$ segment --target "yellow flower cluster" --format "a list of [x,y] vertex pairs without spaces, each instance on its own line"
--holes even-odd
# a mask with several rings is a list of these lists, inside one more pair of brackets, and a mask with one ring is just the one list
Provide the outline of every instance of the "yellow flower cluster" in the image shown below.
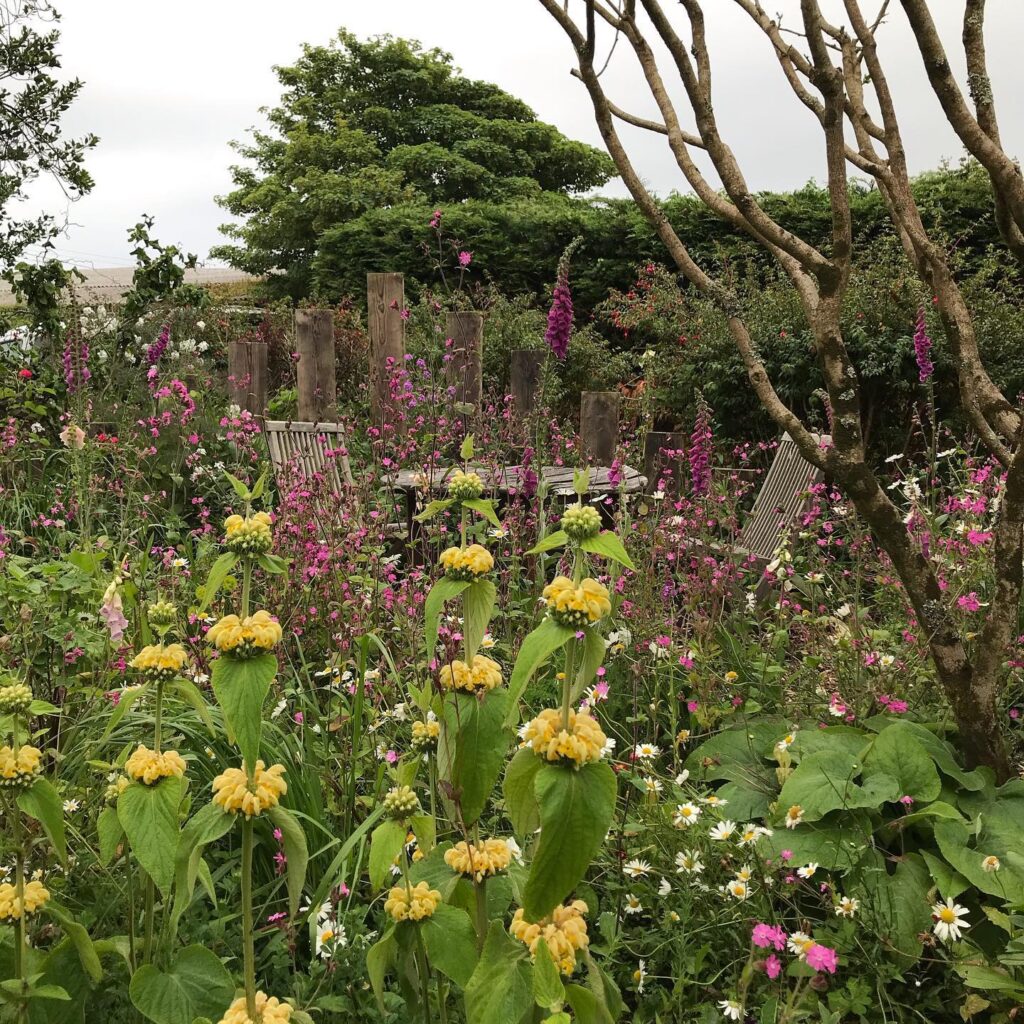
[[456,660],[441,667],[439,674],[440,684],[447,690],[461,690],[466,692],[489,691],[502,683],[501,667],[492,659],[479,654],[474,656],[472,666],[460,660]]
[[282,777],[285,770],[283,764],[276,764],[267,769],[263,760],[257,760],[251,784],[246,772],[239,768],[228,768],[213,780],[213,802],[222,808],[225,812],[242,813],[248,818],[259,815],[265,810],[277,805],[281,796],[287,792],[287,784]]
[[188,654],[180,644],[165,645],[157,644],[144,647],[131,662],[131,667],[137,670],[149,681],[167,682],[179,675],[187,663]]
[[34,779],[40,768],[41,752],[38,748],[28,745],[19,746],[17,753],[8,745],[0,747],[0,787],[7,786],[18,786],[26,783]]
[[578,586],[571,580],[564,576],[559,576],[543,589],[543,597],[547,601],[550,614],[559,624],[577,629],[600,620],[611,613],[611,605],[607,589],[600,583],[589,577],[582,580]]
[[546,709],[524,726],[520,733],[523,744],[530,747],[535,753],[549,761],[564,759],[574,762],[577,768],[586,763],[599,760],[603,755],[607,739],[597,721],[585,712],[575,712],[570,708],[568,718],[568,730],[563,728],[562,713],[560,709]]
[[168,627],[173,625],[177,617],[177,608],[172,602],[162,599],[148,605],[147,612],[147,618],[150,624],[155,627]]
[[561,529],[573,540],[578,541],[594,537],[601,531],[601,515],[592,505],[575,505],[569,507],[561,518]]
[[584,916],[587,912],[587,905],[581,900],[576,900],[569,904],[556,906],[551,915],[546,916],[536,923],[529,922],[524,918],[522,909],[516,910],[510,928],[511,934],[529,947],[531,956],[535,956],[539,939],[543,938],[556,965],[563,974],[572,975],[576,965],[576,952],[588,948],[589,940]]
[[8,715],[13,714],[24,714],[29,708],[32,702],[32,690],[26,685],[14,681],[5,685],[0,686],[0,714]]
[[232,552],[242,555],[255,555],[268,553],[272,545],[271,518],[266,512],[258,512],[246,518],[239,515],[230,515],[225,522],[225,546]]
[[384,812],[390,817],[396,819],[403,819],[415,814],[420,810],[419,800],[412,788],[406,785],[402,785],[389,790],[383,801]]
[[431,889],[427,882],[422,881],[409,890],[404,886],[397,886],[391,889],[384,909],[397,923],[405,920],[418,921],[431,916],[443,898],[438,890]]
[[461,470],[456,470],[449,481],[448,492],[451,498],[461,501],[479,498],[483,492],[484,486],[482,479],[476,472],[467,473]]
[[104,801],[108,804],[114,804],[120,795],[131,784],[131,780],[125,775],[120,775],[113,781],[108,784],[104,796]]
[[472,544],[464,549],[452,546],[441,553],[440,560],[446,576],[458,580],[475,580],[489,573],[494,568],[494,558],[486,548],[479,544]]
[[25,914],[31,914],[43,907],[50,898],[50,893],[41,882],[34,880],[24,883],[24,899],[19,898],[16,885],[8,883],[0,883],[0,920],[12,921],[20,919]]
[[260,610],[242,620],[236,615],[227,615],[220,619],[208,632],[207,639],[219,651],[237,658],[246,658],[272,650],[275,645],[281,641],[283,633],[280,624],[271,618],[269,612]]
[[264,992],[257,992],[255,998],[256,1017],[251,1019],[248,1015],[246,997],[242,996],[232,1002],[219,1024],[288,1024],[292,1011],[291,1005],[280,1001],[275,997],[268,997]]
[[129,777],[150,786],[164,778],[173,777],[182,777],[186,769],[186,763],[176,750],[157,752],[141,744],[125,763],[124,769]]
[[444,853],[445,863],[455,871],[479,882],[508,868],[511,858],[511,853],[508,845],[503,839],[488,839],[478,843],[468,843],[462,840]]
[[413,722],[411,730],[412,734],[411,745],[414,750],[424,752],[435,748],[440,732],[440,724],[435,718]]

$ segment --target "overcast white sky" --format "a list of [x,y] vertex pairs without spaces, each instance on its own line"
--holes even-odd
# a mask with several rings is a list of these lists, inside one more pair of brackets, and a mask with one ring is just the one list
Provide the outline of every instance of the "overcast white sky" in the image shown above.
[[[272,67],[294,61],[303,42],[326,43],[342,25],[362,36],[390,32],[449,50],[466,75],[491,80],[529,103],[541,117],[572,137],[600,144],[583,87],[568,74],[573,58],[567,41],[535,0],[234,0],[55,0],[63,15],[61,48],[66,74],[81,77],[86,86],[66,122],[70,133],[95,132],[102,140],[87,162],[97,184],[92,194],[69,208],[73,224],[59,248],[66,260],[102,267],[130,264],[126,231],[144,211],[157,216],[156,236],[204,256],[221,239],[217,227],[225,218],[213,197],[230,189],[228,142],[260,122],[259,107],[274,103],[280,93]],[[822,174],[821,135],[789,91],[764,39],[729,0],[705,0],[717,102],[722,128],[755,188],[790,188]],[[921,171],[961,155],[960,144],[946,125],[926,81],[899,3],[895,4],[881,38],[913,168]],[[989,0],[988,46],[1005,143],[1013,153],[1024,151],[1024,3],[1020,0]],[[680,187],[680,178],[659,137],[629,129],[638,166],[658,193]],[[624,44],[618,48],[607,75],[609,93],[621,106],[639,113],[654,114]],[[962,0],[933,0],[931,5],[952,51],[956,52]],[[766,6],[793,16],[799,0],[772,0]],[[824,0],[838,20],[838,0]],[[612,182],[607,191],[621,194],[621,186]]]

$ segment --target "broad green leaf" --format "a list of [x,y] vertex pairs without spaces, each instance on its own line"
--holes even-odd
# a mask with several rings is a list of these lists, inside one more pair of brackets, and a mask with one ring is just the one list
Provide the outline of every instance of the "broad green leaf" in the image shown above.
[[198,611],[203,612],[213,600],[217,592],[238,561],[238,555],[232,552],[224,552],[217,559],[211,569],[203,589],[202,599]]
[[117,806],[118,817],[126,833],[133,854],[164,896],[168,895],[174,875],[176,850],[179,837],[178,810],[187,785],[185,779],[170,777],[148,786],[139,782],[132,782],[119,796]]
[[246,502],[252,499],[254,496],[246,484],[229,472],[225,470],[225,475],[239,499]]
[[269,473],[269,469],[265,469],[251,490],[250,496],[253,501],[259,500],[263,495],[268,478]]
[[959,965],[955,969],[968,987],[995,992],[1008,992],[1015,1001],[1024,1000],[1024,986],[1007,972],[1000,969],[980,964]]
[[535,555],[548,552],[557,548],[564,547],[569,541],[568,534],[562,530],[558,530],[548,535],[532,548],[525,553],[528,555]]
[[424,626],[427,658],[428,662],[434,659],[437,645],[439,620],[445,603],[461,594],[470,585],[469,581],[454,580],[448,577],[442,577],[433,584],[424,602]]
[[289,908],[292,918],[297,914],[305,882],[309,857],[305,832],[295,815],[285,808],[279,805],[268,810],[268,816],[275,827],[281,832],[286,860],[286,880],[289,898]]
[[396,944],[393,930],[376,942],[368,951],[366,959],[367,972],[381,1015],[387,1013],[383,1000],[385,990],[384,985],[385,976],[394,962],[396,953]]
[[476,935],[471,918],[464,910],[442,903],[435,910],[432,916],[423,920],[419,926],[431,965],[462,988],[469,982],[477,963]]
[[438,768],[442,778],[451,783],[460,811],[459,819],[469,826],[476,822],[483,810],[500,775],[512,734],[506,722],[509,699],[508,691],[496,688],[480,698],[470,694],[452,693],[445,698],[437,756]]
[[580,1024],[613,1024],[612,1018],[595,993],[588,988],[574,984],[566,986],[566,998],[575,1015],[575,1020]]
[[774,792],[768,793],[760,789],[733,782],[729,782],[718,788],[715,793],[721,800],[727,801],[728,813],[735,820],[750,821],[767,817],[769,813],[769,803],[775,799]]
[[181,831],[175,856],[174,897],[171,916],[171,933],[176,934],[181,917],[192,902],[196,881],[200,870],[203,850],[207,844],[218,839],[229,831],[235,823],[235,815],[225,812],[217,805],[211,802],[203,805],[188,821]]
[[471,581],[462,594],[463,624],[467,662],[471,663],[484,637],[493,612],[496,598],[495,584],[489,580]]
[[510,699],[508,713],[510,722],[518,721],[519,713],[518,703],[529,681],[535,673],[553,654],[575,636],[575,631],[570,628],[559,625],[552,619],[546,616],[537,628],[527,635],[523,641],[512,672],[509,683]]
[[515,834],[524,839],[532,835],[540,825],[540,813],[534,786],[536,776],[544,762],[533,750],[525,747],[517,751],[506,768],[503,784],[503,790],[507,812],[511,821]]
[[424,522],[428,521],[455,504],[455,499],[437,499],[429,502],[422,512],[414,517],[416,522]]
[[500,528],[500,521],[495,511],[493,500],[488,499],[478,498],[476,499],[467,499],[461,502],[463,507],[471,509],[476,512],[495,527]]
[[614,815],[616,795],[615,774],[606,763],[599,761],[586,764],[577,770],[562,764],[544,765],[535,777],[535,791],[540,810],[541,832],[523,895],[523,908],[526,919],[534,921],[551,912],[552,908],[568,896],[583,877],[603,842]]
[[[428,882],[431,888],[441,892],[443,900],[451,902],[455,890],[462,877],[453,871],[444,861],[444,854],[452,847],[452,842],[444,842],[430,851],[426,856],[414,862],[409,868],[410,880],[414,885],[422,881]],[[487,892],[490,893],[490,885]]]
[[865,922],[869,924],[873,933],[879,936],[885,949],[906,959],[895,958],[904,968],[920,957],[922,945],[919,935],[930,930],[930,907],[928,892],[931,886],[931,878],[924,861],[913,855],[901,859],[892,875],[888,873],[884,859],[878,856],[874,863],[874,869],[865,871],[861,877],[863,895],[861,913]]
[[409,825],[416,837],[418,849],[426,856],[433,849],[436,839],[436,826],[435,819],[429,814],[413,815],[409,820]]
[[582,644],[577,643],[577,651],[576,658],[580,657],[580,649],[582,649],[582,657],[573,684],[571,698],[573,703],[577,702],[583,693],[587,685],[591,683],[604,659],[606,648],[605,639],[598,630],[596,624],[585,629]]
[[179,678],[166,685],[165,692],[178,697],[181,701],[194,709],[207,729],[212,735],[214,731],[213,722],[210,712],[209,705],[196,685],[190,681],[183,678]]
[[877,736],[863,760],[865,783],[880,772],[896,780],[901,796],[908,795],[918,803],[926,803],[935,799],[941,791],[941,780],[932,758],[909,730],[902,728],[903,723],[896,723]]
[[247,765],[254,765],[259,755],[264,703],[278,669],[277,659],[271,652],[250,658],[238,659],[222,656],[212,663],[211,675],[214,694],[224,714],[226,724]]
[[373,831],[370,844],[369,865],[370,882],[374,891],[379,890],[390,875],[395,860],[403,853],[407,834],[405,825],[399,821],[389,819],[383,822]]
[[798,762],[811,755],[823,751],[828,751],[846,761],[856,761],[861,758],[874,737],[858,729],[846,725],[832,726],[823,729],[809,723],[807,727],[801,728],[795,733],[794,741],[789,751],[794,760]]
[[466,435],[460,448],[460,458],[464,463],[472,459],[474,452],[474,435],[471,433]]
[[46,905],[45,912],[58,921],[62,929],[75,949],[82,967],[94,982],[99,982],[103,975],[103,969],[98,955],[87,930],[66,911],[52,901]]
[[695,779],[710,781],[723,780],[734,781],[742,785],[756,784],[760,788],[777,785],[773,768],[766,764],[766,756],[778,741],[790,731],[785,719],[767,717],[762,720],[749,722],[737,727],[724,730],[692,750],[686,759],[685,766]]
[[256,557],[256,563],[267,573],[273,575],[279,575],[287,573],[288,569],[288,564],[284,559],[279,556],[268,554],[261,554]]
[[492,921],[479,961],[465,988],[466,1016],[467,1024],[519,1024],[534,1004],[532,985],[532,970],[525,946],[513,939],[507,932],[502,921]]
[[196,1017],[206,1016],[212,1020],[221,1018],[234,996],[234,984],[230,975],[214,952],[200,945],[193,945],[180,950],[168,970],[162,970],[151,964],[140,966],[132,977],[129,986],[129,995],[134,1006],[142,1015],[155,1024],[192,1024]]
[[125,835],[114,806],[108,806],[101,811],[97,819],[97,831],[99,846],[99,861],[103,866],[107,866],[112,862]]
[[803,822],[815,822],[836,809],[879,808],[883,803],[897,800],[902,794],[895,779],[879,771],[866,780],[863,786],[857,784],[854,780],[864,767],[859,760],[849,760],[824,750],[805,758],[786,781],[778,798],[778,817],[783,817],[791,806],[799,805],[803,810]]
[[102,733],[101,740],[105,740],[121,721],[132,707],[149,689],[148,683],[135,686],[128,687],[121,691],[119,699],[111,714],[106,727]]
[[961,875],[946,863],[942,858],[922,849],[921,854],[928,868],[942,899],[954,899],[970,887],[970,883]]
[[580,544],[580,548],[590,554],[596,554],[617,562],[627,568],[635,571],[636,568],[619,537],[613,531],[605,531],[595,536],[584,540]]
[[828,870],[847,870],[859,861],[872,840],[873,826],[871,819],[865,812],[840,810],[832,813],[813,823],[804,822],[792,830],[783,828],[776,829],[774,835],[764,837],[757,842],[758,856],[776,861],[784,849],[792,853],[790,864],[798,866],[813,862]]
[[963,789],[974,792],[982,791],[987,783],[984,774],[981,770],[966,771],[957,763],[952,747],[930,730],[918,723],[900,719],[895,721],[890,720],[883,733],[894,727],[898,727],[902,733],[911,735],[929,754],[942,772],[958,783]]
[[[971,833],[962,823],[950,821],[937,821],[934,828],[935,837],[942,855],[953,868],[980,890],[1015,904],[1024,904],[1024,872],[1014,866],[1011,855],[1020,849],[1019,832],[1013,846],[1008,848],[1002,836],[995,832],[990,842],[985,841],[985,826],[988,820],[982,817],[983,829],[976,848],[970,847]],[[983,858],[990,855],[999,856],[1003,863],[999,872],[986,872],[982,867]]]
[[565,988],[545,940],[540,937],[534,957],[533,991],[536,1004],[543,1009],[551,1011],[560,1009],[566,998]]
[[19,792],[17,798],[17,805],[26,814],[41,824],[61,862],[66,864],[67,854],[63,814],[63,802],[53,785],[45,778],[37,777],[31,786]]

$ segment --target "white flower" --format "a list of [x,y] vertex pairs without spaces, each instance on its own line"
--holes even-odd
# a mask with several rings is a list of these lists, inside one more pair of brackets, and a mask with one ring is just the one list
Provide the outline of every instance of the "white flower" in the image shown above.
[[688,780],[690,776],[690,771],[685,769],[675,777],[675,782],[677,786],[683,786]]
[[798,931],[790,934],[787,941],[787,945],[791,952],[798,955],[801,960],[805,959],[808,949],[814,944],[813,940],[808,934],[801,931]]
[[729,882],[726,887],[726,891],[728,895],[737,900],[742,901],[749,897],[750,891],[748,883],[738,878]]
[[508,837],[505,841],[511,857],[518,863],[522,864],[523,860],[522,851],[514,837]]
[[797,825],[801,823],[803,819],[803,809],[801,805],[793,805],[786,811],[785,827],[788,829],[795,829]]
[[347,946],[347,936],[343,926],[326,921],[318,924],[315,945],[315,952],[317,956],[326,959],[330,958],[337,949]]
[[736,823],[730,820],[725,820],[716,824],[711,830],[710,834],[711,838],[720,841],[726,841],[730,839],[735,835],[736,829]]
[[934,924],[933,930],[937,937],[945,942],[960,940],[961,930],[969,927],[966,917],[968,911],[963,907],[957,904],[951,899],[947,899],[945,903],[936,903],[932,908]]
[[480,643],[480,648],[486,650],[492,649],[496,646],[496,642],[490,633],[485,633]]
[[64,801],[62,806],[65,814],[71,814],[77,812],[81,806],[77,799],[69,799]]
[[609,737],[606,740],[601,752],[602,757],[609,757],[614,751],[616,744],[616,739]]
[[188,560],[184,558],[180,557],[174,559],[170,565],[174,568],[187,568],[189,564]]
[[274,708],[271,713],[270,716],[272,720],[277,718],[287,709],[287,702],[285,699],[281,699]]
[[663,790],[663,783],[659,780],[650,776],[642,777],[642,782],[648,795],[655,795],[659,793]]
[[859,908],[859,900],[851,897],[843,896],[839,900],[835,907],[835,912],[837,916],[851,918],[855,915]]
[[33,422],[30,428],[31,432],[35,434],[39,434],[43,433],[44,429],[41,423],[37,422]]
[[723,807],[727,805],[728,800],[720,798],[714,794],[709,795],[701,798],[701,802],[707,806],[716,807]]
[[683,873],[697,875],[703,872],[704,868],[700,858],[699,854],[684,852],[679,852],[676,856],[675,861],[677,868],[677,873]]
[[641,743],[634,746],[633,756],[637,760],[651,759],[657,757],[660,753],[660,749],[656,745],[649,743]]
[[687,802],[677,806],[673,816],[673,823],[678,828],[685,828],[695,823],[698,819],[701,813],[701,808],[691,802]]
[[672,887],[666,878],[661,878],[658,890],[658,895],[663,897],[669,895],[672,891]]
[[797,869],[797,875],[803,879],[808,880],[812,878],[817,870],[819,865],[815,862],[811,862]]
[[882,669],[888,669],[894,664],[896,659],[893,655],[887,654],[879,656],[879,664]]
[[642,903],[635,895],[630,893],[626,895],[626,900],[624,910],[627,915],[634,915],[642,912],[643,908]]
[[724,1017],[730,1020],[739,1021],[743,1012],[743,1008],[742,1004],[735,1000],[724,999],[719,1001],[717,1005],[722,1012]]
[[396,704],[392,710],[392,717],[397,721],[404,722],[408,718],[406,705],[403,701]]
[[772,830],[765,827],[749,823],[743,829],[739,841],[739,845],[743,846],[750,845],[754,843],[763,836],[770,836],[773,834]]
[[982,870],[988,873],[991,873],[999,871],[1001,867],[1001,863],[998,857],[993,855],[985,857],[982,861]]
[[488,536],[495,539],[504,539],[508,534],[508,530],[498,527],[500,528],[494,528],[488,531]]
[[792,733],[788,734],[781,740],[776,743],[775,750],[781,752],[789,749],[795,741],[796,737],[795,731]]
[[647,976],[646,968],[646,963],[642,958],[638,963],[638,967],[633,974],[633,980],[636,985],[638,993],[643,993],[644,989],[644,983]]
[[643,877],[648,874],[651,869],[650,863],[639,859],[634,859],[627,862],[623,867],[623,872],[627,875],[633,878]]

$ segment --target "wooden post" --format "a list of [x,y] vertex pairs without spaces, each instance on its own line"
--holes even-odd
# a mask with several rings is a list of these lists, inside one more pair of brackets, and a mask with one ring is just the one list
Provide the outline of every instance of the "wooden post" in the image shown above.
[[511,354],[510,375],[510,390],[515,411],[520,415],[530,414],[535,409],[542,381],[545,351],[540,349],[531,349],[527,350],[513,350]]
[[267,399],[268,360],[267,346],[265,342],[236,340],[229,343],[228,350],[229,374],[229,394],[231,403],[257,416],[262,416],[266,413]]
[[405,307],[404,278],[401,273],[367,273],[367,280],[371,422],[376,425],[381,423],[390,405],[388,360],[399,366],[405,362],[405,321],[401,315]]
[[[665,480],[665,491],[674,495],[679,493],[680,486],[685,470],[685,454],[688,444],[688,438],[685,432],[651,431],[646,435],[644,449],[644,474],[647,479],[647,488],[649,492],[654,492],[662,481],[662,474],[666,468],[670,468],[670,474]],[[667,450],[677,453],[673,456],[666,455]]]
[[296,311],[296,349],[299,357],[297,369],[298,409],[298,420],[305,422],[337,422],[336,366],[333,311],[329,309],[304,309]]
[[617,446],[620,404],[620,395],[618,391],[602,392],[583,391],[581,395],[580,436],[586,451],[595,464],[602,466],[610,466],[614,459]]
[[483,317],[481,313],[460,311],[447,313],[446,335],[454,342],[447,354],[451,357],[447,363],[446,376],[449,386],[455,389],[454,401],[473,407],[474,415],[479,415],[482,401],[482,367]]

